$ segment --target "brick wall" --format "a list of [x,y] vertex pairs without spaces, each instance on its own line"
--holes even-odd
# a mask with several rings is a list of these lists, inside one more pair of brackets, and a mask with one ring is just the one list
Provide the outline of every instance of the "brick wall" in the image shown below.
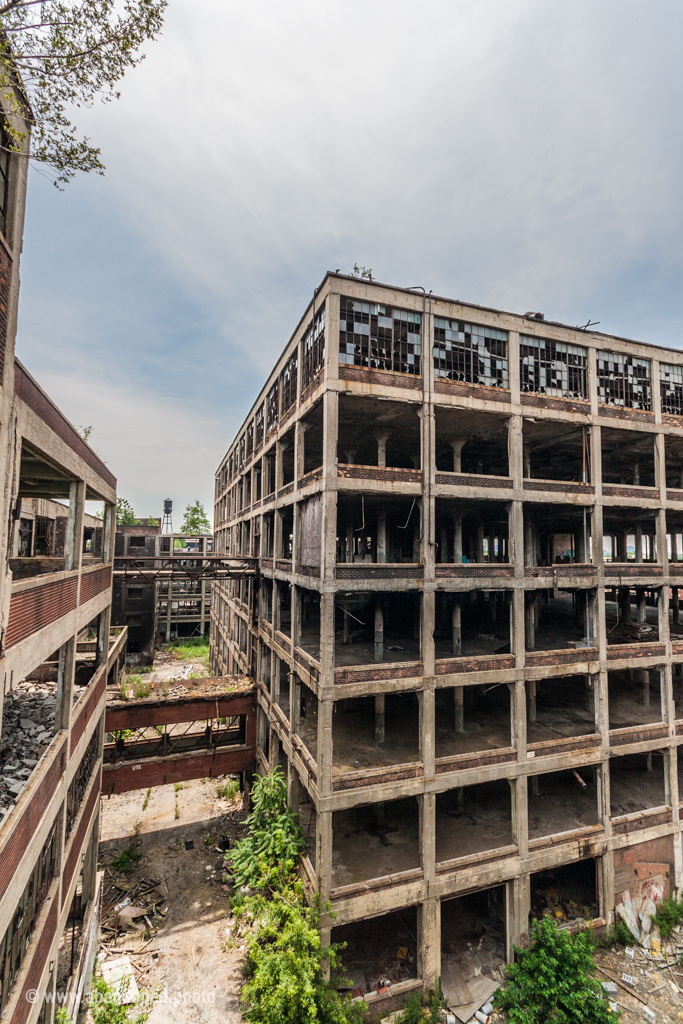
[[47,582],[40,586],[11,595],[8,623],[5,639],[5,648],[9,649],[76,608],[77,577]]
[[97,570],[93,570],[83,574],[81,578],[80,599],[80,605],[84,604],[111,586],[111,566],[107,565]]

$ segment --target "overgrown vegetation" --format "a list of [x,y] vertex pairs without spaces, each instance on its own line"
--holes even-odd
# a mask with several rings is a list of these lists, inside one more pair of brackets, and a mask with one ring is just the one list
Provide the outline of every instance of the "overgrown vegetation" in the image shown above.
[[546,918],[534,922],[528,949],[516,949],[517,962],[506,966],[507,980],[503,988],[496,993],[494,1005],[508,1012],[510,1024],[616,1024],[620,1015],[611,1010],[601,984],[593,977],[595,938],[592,931],[586,930],[573,935],[565,930],[560,930],[552,919]]
[[[147,999],[143,993],[137,1003],[128,1006],[120,1005],[118,1001],[119,993],[118,986],[107,984],[103,978],[94,977],[93,982],[93,988],[89,1007],[94,1024],[145,1024],[149,1017],[151,1008],[148,992]],[[139,1008],[144,999],[147,1009]],[[64,1024],[71,1021],[67,1013]],[[56,1015],[56,1021],[60,1020]]]
[[319,928],[321,907],[307,902],[297,870],[299,858],[306,847],[306,841],[297,821],[288,808],[286,779],[278,767],[267,776],[257,776],[252,792],[253,810],[248,819],[249,835],[238,843],[226,859],[233,872],[233,905],[243,921],[250,923],[246,980],[242,995],[246,1008],[246,1018],[253,1024],[350,1024],[361,1020],[366,1007],[341,996],[324,978],[327,963],[333,975],[341,969],[338,946],[322,947]]
[[613,925],[603,933],[596,943],[600,948],[609,948],[615,945],[632,946],[635,940],[627,926],[622,919],[617,919]]
[[186,506],[180,532],[187,535],[208,535],[212,532],[210,523],[204,506],[201,501],[198,500]]
[[134,845],[130,845],[122,851],[118,853],[116,857],[112,860],[112,865],[116,870],[124,872],[129,872],[133,870],[137,861],[140,859],[140,853]]
[[397,1019],[396,1024],[438,1024],[440,1017],[440,1012],[446,1004],[439,985],[436,991],[427,999],[419,992],[413,992],[407,998],[402,1012]]
[[225,779],[218,782],[215,791],[217,797],[227,800],[232,800],[239,792],[239,782],[235,779],[228,778]]
[[653,918],[653,922],[658,928],[662,938],[667,938],[675,928],[683,923],[683,898],[679,901],[672,895],[661,900],[657,906],[656,912]]
[[128,699],[128,694],[132,691],[135,698],[144,698],[150,695],[150,684],[142,681],[142,677],[138,672],[124,677],[119,683],[120,694],[122,699]]
[[135,515],[132,504],[126,499],[122,497],[118,497],[116,507],[116,521],[117,525],[141,525],[141,522]]

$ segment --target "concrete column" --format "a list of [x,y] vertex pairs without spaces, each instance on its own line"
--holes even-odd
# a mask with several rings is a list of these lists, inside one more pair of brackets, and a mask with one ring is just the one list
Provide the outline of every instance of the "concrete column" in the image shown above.
[[452,645],[454,657],[459,657],[462,652],[462,637],[461,614],[461,594],[454,594],[453,598],[452,615]]
[[102,561],[106,563],[110,562],[113,558],[116,521],[115,515],[116,509],[115,505],[110,503],[105,503],[103,523],[102,552]]
[[443,564],[448,562],[447,546],[447,529],[446,525],[442,523],[440,531],[440,555],[439,562]]
[[378,445],[378,459],[377,464],[379,468],[386,468],[386,447],[387,441],[391,434],[391,430],[383,430],[373,433]]
[[298,816],[301,801],[302,787],[298,774],[290,758],[288,764],[288,805],[290,810],[294,815]]
[[646,622],[646,592],[644,588],[636,588],[636,604],[637,606],[636,621],[640,623]]
[[464,722],[464,686],[454,686],[454,703],[455,725],[455,733],[461,735],[465,733]]
[[526,602],[525,613],[525,644],[527,652],[535,650],[536,612],[536,594],[532,592],[529,596]]
[[277,441],[275,447],[275,491],[277,492],[283,485],[283,454],[286,444],[281,441]]
[[83,521],[86,485],[84,481],[72,481],[70,485],[69,502],[70,504],[67,525],[65,548],[65,570],[80,570],[82,562],[83,532]]
[[290,589],[290,610],[291,626],[292,648],[300,647],[301,638],[302,612],[301,606],[302,602],[301,588],[293,584]]
[[321,674],[321,687],[334,686],[334,652],[335,648],[334,615],[335,594],[331,592],[326,592],[321,595],[320,602],[320,652]]
[[384,610],[381,597],[375,601],[374,618],[374,659],[377,663],[383,661],[384,653]]
[[459,513],[454,516],[454,550],[453,559],[455,564],[462,564],[463,548],[463,538],[462,527],[463,515]]
[[477,538],[476,543],[477,547],[476,552],[476,561],[479,565],[484,562],[483,542],[484,540],[484,529],[483,525],[477,526]]
[[375,705],[375,743],[378,745],[383,745],[385,741],[385,694],[379,694],[374,697]]
[[322,811],[318,810],[316,820],[316,872],[318,893],[323,905],[328,901],[332,885],[333,832],[333,813],[329,811]]
[[537,704],[536,700],[537,694],[536,690],[537,686],[536,681],[528,680],[527,683],[527,719],[528,723],[535,724],[537,721]]
[[300,479],[304,476],[305,470],[305,434],[310,424],[302,420],[297,420],[295,424],[295,450],[294,471],[295,487]]
[[282,557],[283,542],[282,513],[279,509],[274,509],[273,526],[273,558],[277,559]]
[[418,969],[422,976],[425,994],[433,991],[441,973],[441,907],[439,898],[432,898],[424,901],[418,909],[418,947],[419,955]]
[[345,532],[345,559],[347,563],[353,562],[354,532],[352,521],[347,521]]
[[378,563],[386,563],[387,559],[387,545],[386,512],[383,508],[378,512],[377,521],[377,543],[376,558]]
[[290,730],[293,735],[298,734],[300,725],[301,695],[301,682],[295,672],[289,672],[290,694]]
[[73,693],[75,670],[76,646],[76,637],[74,636],[64,643],[59,650],[58,674],[57,685],[55,726],[57,731],[68,728],[70,720],[71,710],[73,703]]
[[642,563],[643,559],[642,550],[643,546],[642,542],[643,538],[642,527],[642,523],[637,523],[635,527],[635,559],[636,563]]
[[674,587],[672,590],[672,594],[671,598],[672,602],[672,613],[673,625],[677,626],[680,625],[680,593],[678,587]]
[[332,796],[332,773],[333,747],[332,724],[334,709],[334,704],[332,700],[325,700],[319,699],[318,704],[317,743],[317,780],[319,793],[324,796]]
[[453,472],[458,473],[462,473],[462,449],[467,439],[463,438],[461,439],[450,440],[450,443],[453,450]]
[[527,479],[531,478],[531,452],[529,446],[525,444],[523,447],[523,468],[524,478]]
[[351,643],[351,632],[352,620],[349,611],[349,602],[344,600],[343,607],[344,611],[343,630],[343,642],[346,646]]
[[298,572],[297,567],[300,563],[300,504],[296,501],[293,506],[292,546],[292,572]]
[[108,605],[100,614],[98,618],[98,635],[97,640],[96,663],[97,667],[107,662],[109,650],[109,646],[111,615],[111,605]]
[[642,702],[644,707],[649,707],[650,703],[650,687],[649,670],[640,670],[640,679],[642,687]]

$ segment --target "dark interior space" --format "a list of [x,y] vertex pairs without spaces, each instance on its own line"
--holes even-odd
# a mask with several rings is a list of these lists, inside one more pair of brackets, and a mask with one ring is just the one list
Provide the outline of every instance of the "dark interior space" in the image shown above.
[[276,557],[283,559],[292,559],[293,537],[293,506],[287,506],[281,510],[281,539],[278,553]]
[[388,497],[341,492],[338,497],[337,510],[337,563],[369,562],[374,563],[420,563],[421,500],[407,497]]
[[408,907],[388,914],[335,927],[332,931],[331,943],[342,945],[341,955],[342,965],[341,977],[331,979],[338,989],[356,996],[383,988],[387,982],[394,984],[416,978],[418,949],[417,944],[417,907]]
[[605,590],[605,606],[607,637],[608,644],[650,643],[658,640],[659,634],[658,620],[659,616],[658,601],[659,589],[619,587]]
[[593,682],[589,675],[576,675],[565,677],[531,680],[526,681],[527,711],[527,742],[531,744],[550,741],[558,738],[595,734],[597,730],[595,718],[595,696]]
[[508,780],[504,779],[450,790],[444,793],[438,793],[436,799],[436,861],[441,862],[513,845],[511,788]]
[[597,766],[584,766],[577,770],[570,769],[562,771],[530,776],[528,780],[528,827],[530,840],[552,835],[599,823]]
[[655,463],[654,434],[642,432],[603,427],[601,431],[602,449],[602,469],[603,483],[619,484],[651,487],[655,486]]
[[291,638],[291,593],[289,585],[281,581],[276,581],[275,588],[275,599],[278,603],[278,630],[286,636]]
[[[441,981],[445,999],[451,1009],[472,1006],[472,1014],[491,996],[498,983],[504,980],[506,945],[506,909],[505,886],[501,885],[441,901]],[[467,1009],[460,1016],[467,1020]]]
[[605,507],[603,511],[603,561],[612,563],[641,562],[649,563],[658,561],[658,553],[656,535],[656,516],[652,510],[646,509]]
[[609,729],[618,729],[662,721],[661,684],[661,672],[658,667],[647,669],[636,669],[608,672],[609,705]]
[[667,488],[678,489],[683,489],[683,438],[671,435],[665,435],[665,448],[666,480]]
[[420,420],[418,414],[419,405],[400,403],[341,393],[339,400],[338,463],[349,465],[382,466],[397,468],[420,469]]
[[572,506],[559,504],[524,502],[525,551],[525,565],[534,566],[549,566],[575,563],[590,564],[592,560],[591,519],[591,509],[586,506]]
[[343,666],[365,664],[376,662],[404,662],[420,660],[420,594],[416,592],[374,593],[349,592],[337,594],[335,602],[335,666]]
[[592,858],[532,874],[530,879],[531,917],[537,919],[547,916],[555,920],[559,927],[574,921],[591,920],[599,916],[599,901],[597,875],[597,861]]
[[509,519],[507,503],[496,501],[454,500],[437,498],[435,505],[435,536],[437,545],[436,558],[437,563],[473,563],[480,564],[492,562],[508,563],[510,559],[509,544]]
[[576,427],[566,423],[525,417],[523,422],[524,466],[524,477],[533,479],[574,482],[590,482],[590,439],[587,427]]
[[315,694],[305,683],[301,682],[300,687],[299,727],[298,732],[313,759],[317,761],[318,713],[318,700]]
[[436,754],[438,758],[500,748],[508,748],[512,745],[511,728],[510,690],[507,684],[488,685],[477,684],[458,687],[438,688],[435,695],[436,723]]
[[462,656],[482,656],[500,653],[509,653],[512,591],[474,591],[454,592],[437,591],[435,606],[435,655],[437,659],[443,659]]
[[420,866],[420,833],[418,800],[413,797],[373,804],[333,812],[333,858],[332,883],[335,888],[416,868]]
[[277,694],[276,702],[280,707],[288,720],[290,719],[290,687],[287,663],[279,659],[277,655],[274,655],[275,665],[275,671],[279,673],[279,685],[276,692]]
[[304,431],[302,444],[303,448],[303,473],[306,474],[323,465],[323,402],[319,401],[307,416],[300,421],[301,427]]
[[300,618],[299,633],[299,647],[318,660],[320,656],[320,594],[316,591],[301,588],[298,593]]
[[295,433],[293,427],[281,438],[282,466],[282,486],[292,482],[294,478],[295,452]]
[[674,706],[675,719],[679,719],[683,718],[683,664],[675,662],[672,666],[672,687]]
[[333,775],[389,765],[417,762],[420,758],[419,743],[419,702],[417,693],[391,694],[354,698],[335,702],[332,724],[333,750]]
[[611,813],[613,817],[630,814],[650,808],[666,805],[665,791],[664,751],[653,751],[653,752],[612,757],[609,761]]
[[488,475],[505,477],[509,476],[508,455],[508,426],[506,417],[472,410],[436,408],[436,434],[435,443],[437,472],[453,472],[471,475]]
[[592,610],[595,592],[586,590],[558,590],[556,598],[551,590],[538,590],[525,593],[525,642],[527,650],[532,651],[563,649],[591,646],[595,643],[595,632],[592,620],[593,616]]

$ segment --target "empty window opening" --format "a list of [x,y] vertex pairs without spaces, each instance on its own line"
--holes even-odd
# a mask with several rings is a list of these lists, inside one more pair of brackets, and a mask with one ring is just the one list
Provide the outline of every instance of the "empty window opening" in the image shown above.
[[505,886],[501,885],[441,901],[441,983],[445,998],[452,1009],[473,1006],[461,1012],[461,1019],[467,1019],[482,1005],[481,1000],[489,998],[505,977],[506,943],[506,897]]
[[274,628],[286,636],[291,639],[291,593],[289,585],[280,581],[276,581],[275,585],[274,602]]
[[325,351],[325,306],[315,314],[314,320],[303,335],[302,344],[303,359],[302,364],[302,391],[318,377],[324,367]]
[[420,563],[421,514],[420,501],[405,497],[399,497],[388,500],[378,496],[341,492],[338,497],[337,510],[337,563]]
[[297,634],[297,646],[317,660],[320,656],[320,596],[318,592],[300,588],[297,597],[298,602],[297,606],[299,618]]
[[603,527],[603,556],[605,562],[626,563],[657,563],[659,555],[656,534],[656,518],[652,511],[646,510],[605,508]]
[[632,431],[613,428],[602,428],[601,433],[603,483],[651,487],[655,487],[655,459],[654,434],[640,431]]
[[668,787],[665,777],[665,751],[656,750],[646,753],[613,757],[609,760],[611,813],[613,817],[631,814],[650,808],[665,806],[668,802]]
[[510,653],[510,632],[512,591],[492,591],[476,590],[455,593],[437,592],[435,610],[435,652],[437,660],[463,656],[480,656]]
[[556,597],[553,590],[538,590],[525,593],[525,642],[527,651],[582,648],[594,646],[596,633],[594,618],[595,591],[583,590],[558,590]]
[[651,364],[650,360],[604,351],[597,351],[597,379],[598,401],[603,404],[628,408],[650,410],[652,406],[651,391]]
[[419,376],[421,372],[421,314],[380,304],[365,303],[342,297],[340,303],[339,364],[353,365],[388,371],[399,372]]
[[509,538],[509,514],[505,503],[490,501],[455,501],[437,498],[435,508],[436,561],[441,564],[463,564],[508,563],[510,559]]
[[435,377],[478,385],[501,388],[509,388],[508,357],[508,332],[484,326],[448,319],[434,318],[434,336],[433,359]]
[[300,438],[301,452],[300,475],[304,475],[322,466],[323,462],[323,404],[321,400],[300,423]]
[[418,695],[414,693],[397,694],[393,693],[335,701],[332,725],[333,755],[333,776],[364,769],[416,762],[420,760],[419,713]]
[[286,719],[290,720],[290,681],[287,663],[281,660],[277,655],[273,655],[275,677],[275,700],[281,709]]
[[531,840],[599,824],[599,793],[598,778],[599,766],[582,766],[576,770],[568,770],[530,776],[528,780],[528,833]]
[[314,692],[305,684],[297,679],[299,703],[299,716],[297,732],[314,760],[317,761],[318,713],[318,700]]
[[[507,477],[509,473],[508,452],[508,422],[506,418],[498,415],[470,410],[445,409],[437,406],[435,416],[436,432],[435,445],[436,467],[438,473],[450,473]],[[440,482],[449,482],[447,478]]]
[[608,644],[651,643],[659,639],[659,610],[658,606],[659,590],[644,588],[617,587],[605,591],[605,608]]
[[523,432],[523,465],[524,477],[530,479],[589,483],[591,479],[591,453],[589,432],[586,427],[576,427],[543,419],[525,418]]
[[561,929],[570,927],[574,924],[592,921],[599,916],[599,890],[597,878],[598,863],[597,859],[590,858],[581,861],[534,873],[530,876],[531,918],[539,920],[546,916],[553,919]]
[[143,536],[129,536],[129,548],[145,548],[146,542],[146,538]]
[[592,532],[592,516],[590,507],[526,502],[524,506],[524,557],[526,566],[548,566],[570,564],[591,564],[593,557]]
[[508,684],[477,684],[465,686],[439,688],[436,692],[436,757],[443,758],[498,748],[508,748],[512,747],[510,694]]
[[[665,450],[666,484],[668,488],[672,488],[679,489],[683,488],[683,438],[673,435],[664,435]],[[668,513],[666,518],[669,518],[669,514],[675,515],[675,513]]]
[[420,469],[420,420],[418,414],[419,406],[415,403],[390,402],[373,398],[341,394],[339,399],[337,456],[344,476],[343,467],[353,465],[385,468]]
[[608,673],[609,701],[609,729],[618,729],[662,721],[665,716],[665,711],[662,706],[661,681],[662,671],[657,666],[647,669],[627,669]]
[[596,717],[597,702],[596,698],[597,680],[588,675],[578,675],[526,681],[527,727],[527,740],[529,744],[550,743],[560,738],[595,734],[597,730]]
[[332,883],[335,888],[420,867],[420,834],[418,801],[415,797],[377,803],[333,812],[333,850]]
[[335,598],[335,666],[342,666],[364,664],[375,662],[408,662],[420,660],[420,622],[421,598],[418,593],[374,593],[351,592],[337,594]]
[[436,795],[436,862],[443,862],[513,845],[512,822],[512,799],[510,782],[505,779],[450,790]]
[[340,991],[353,997],[361,996],[384,988],[387,982],[392,985],[417,978],[418,950],[417,936],[418,932],[417,907],[406,907],[388,914],[346,924],[333,928],[331,942],[342,945],[341,953],[342,967],[340,977],[331,980]]
[[520,335],[520,365],[521,391],[539,393],[554,397],[586,400],[588,396],[587,383],[587,348],[546,339]]
[[280,537],[279,549],[275,557],[286,560],[291,560],[293,547],[293,509],[291,505],[281,510]]

